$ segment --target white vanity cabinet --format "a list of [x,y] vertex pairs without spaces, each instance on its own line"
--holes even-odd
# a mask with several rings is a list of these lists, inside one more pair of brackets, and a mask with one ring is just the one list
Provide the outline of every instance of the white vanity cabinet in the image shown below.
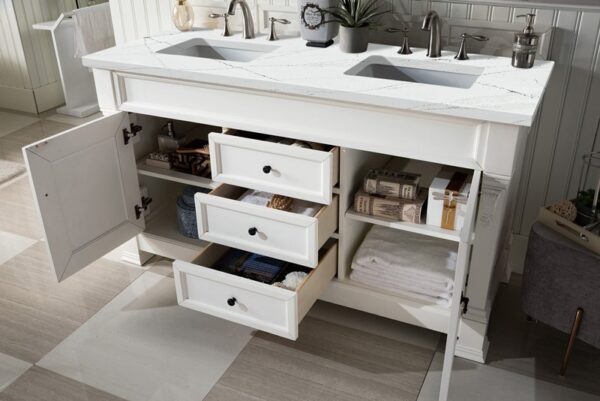
[[[175,34],[159,41],[135,43],[135,60],[121,47],[86,57],[83,63],[93,69],[100,107],[105,117],[30,146],[25,153],[55,269],[60,281],[134,236],[136,251],[172,257],[179,305],[292,339],[298,338],[299,323],[317,298],[448,334],[440,398],[446,401],[454,355],[484,363],[488,345],[486,333],[497,285],[507,273],[506,255],[511,233],[513,210],[528,129],[552,66],[544,63],[539,70],[520,71],[509,68],[509,60],[472,57],[483,73],[471,89],[435,89],[407,83],[395,86],[344,75],[345,68],[356,63],[356,57],[331,49],[308,50],[302,41],[281,42],[281,65],[270,65],[271,55],[247,68],[226,68],[218,60],[190,60],[155,52],[172,41],[184,39]],[[391,161],[413,161],[470,169],[473,178],[464,225],[460,231],[358,215],[352,211],[353,196],[369,169],[385,167]],[[452,306],[446,307],[412,299],[350,281],[352,257],[373,224],[454,242],[457,252]],[[144,165],[144,155],[152,151],[163,118],[200,124],[210,147],[212,180]],[[218,271],[214,265],[229,248],[236,248],[310,267],[308,278],[293,292]],[[265,191],[317,203],[320,209],[312,217],[239,202],[239,196],[247,189]],[[184,238],[177,230],[174,201],[185,184],[204,189],[195,195],[199,239]],[[259,135],[324,145],[317,149],[270,142]],[[523,97],[513,86],[530,75],[535,76]],[[373,45],[372,53],[394,57],[395,48]],[[314,75],[325,88],[315,88],[300,78]],[[459,69],[447,54],[434,63]],[[153,200],[143,199],[138,185],[144,186]],[[356,92],[348,92],[346,82],[357,86]],[[469,93],[481,99],[481,105],[474,104]],[[239,135],[241,131],[257,133],[258,137]],[[292,54],[299,62],[287,65]],[[526,102],[515,111],[515,102]],[[185,35],[209,35],[204,31]],[[155,122],[139,124],[139,118]]]

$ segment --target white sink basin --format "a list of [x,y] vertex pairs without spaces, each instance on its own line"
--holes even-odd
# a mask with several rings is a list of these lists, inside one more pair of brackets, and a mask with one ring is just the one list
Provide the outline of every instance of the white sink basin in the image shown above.
[[397,60],[388,58],[381,56],[371,56],[349,69],[345,74],[373,78],[391,80],[410,82],[467,89],[471,87],[483,71],[483,68],[463,66],[460,72],[444,70],[442,65],[426,66],[424,61],[422,67],[404,65],[402,60]]
[[241,62],[248,62],[256,59],[278,48],[277,46],[254,43],[238,43],[226,41],[201,39],[202,38],[194,38],[176,45],[168,47],[157,52],[158,53],[194,57]]

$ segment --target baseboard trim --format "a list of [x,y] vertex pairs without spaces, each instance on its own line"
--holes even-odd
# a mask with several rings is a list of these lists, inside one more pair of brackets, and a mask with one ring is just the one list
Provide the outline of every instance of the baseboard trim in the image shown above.
[[7,87],[8,86],[0,86],[0,108],[8,109],[30,113],[37,114],[37,109],[34,91],[31,89]]
[[482,349],[469,347],[459,344],[456,345],[455,352],[455,356],[459,357],[480,363],[485,363],[489,347],[489,342],[486,338]]
[[45,86],[34,89],[34,94],[37,107],[39,113],[52,109],[65,104],[65,101],[63,93],[62,86],[60,81],[56,81]]

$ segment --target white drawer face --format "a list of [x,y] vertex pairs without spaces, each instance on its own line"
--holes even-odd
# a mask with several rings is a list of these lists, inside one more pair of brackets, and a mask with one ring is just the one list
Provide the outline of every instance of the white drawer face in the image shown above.
[[337,194],[329,206],[321,205],[314,217],[269,208],[240,201],[237,199],[247,190],[225,184],[208,194],[198,193],[195,196],[199,236],[203,240],[237,248],[309,267],[317,267],[319,250],[337,229],[338,203]]
[[209,136],[212,172],[212,179],[216,181],[231,184],[325,204],[331,203],[332,197],[332,187],[338,182],[338,162],[339,148],[334,148],[330,151],[322,151],[269,142],[226,134],[212,133]]
[[337,259],[337,244],[333,244],[324,251],[319,264],[307,277],[296,291],[280,288],[223,272],[211,268],[230,248],[212,243],[194,262],[175,261],[173,265],[178,302],[182,306],[294,340],[298,337],[298,325],[317,299],[325,290],[336,273]]

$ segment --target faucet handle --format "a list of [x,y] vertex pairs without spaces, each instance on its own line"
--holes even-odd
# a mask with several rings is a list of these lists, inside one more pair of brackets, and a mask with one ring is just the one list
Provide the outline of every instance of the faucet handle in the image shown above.
[[473,39],[479,41],[488,41],[490,38],[482,35],[473,35],[464,33],[460,35],[461,41],[459,49],[455,57],[454,58],[458,60],[468,60],[469,58],[467,53],[466,44],[467,39]]
[[216,13],[212,13],[207,16],[212,19],[216,19],[223,18],[224,22],[224,26],[222,34],[223,37],[231,36],[231,33],[229,29],[229,24],[228,22],[229,14],[227,13],[220,14]]
[[291,23],[289,20],[272,17],[271,16],[268,20],[270,21],[270,33],[267,39],[267,40],[272,41],[278,40],[278,36],[277,36],[275,28],[275,24],[278,23],[286,25]]
[[412,54],[412,50],[411,50],[409,45],[408,34],[409,30],[407,27],[399,28],[394,27],[386,28],[386,32],[391,33],[401,33],[403,39],[401,47],[398,51],[397,53],[400,54],[405,55]]

